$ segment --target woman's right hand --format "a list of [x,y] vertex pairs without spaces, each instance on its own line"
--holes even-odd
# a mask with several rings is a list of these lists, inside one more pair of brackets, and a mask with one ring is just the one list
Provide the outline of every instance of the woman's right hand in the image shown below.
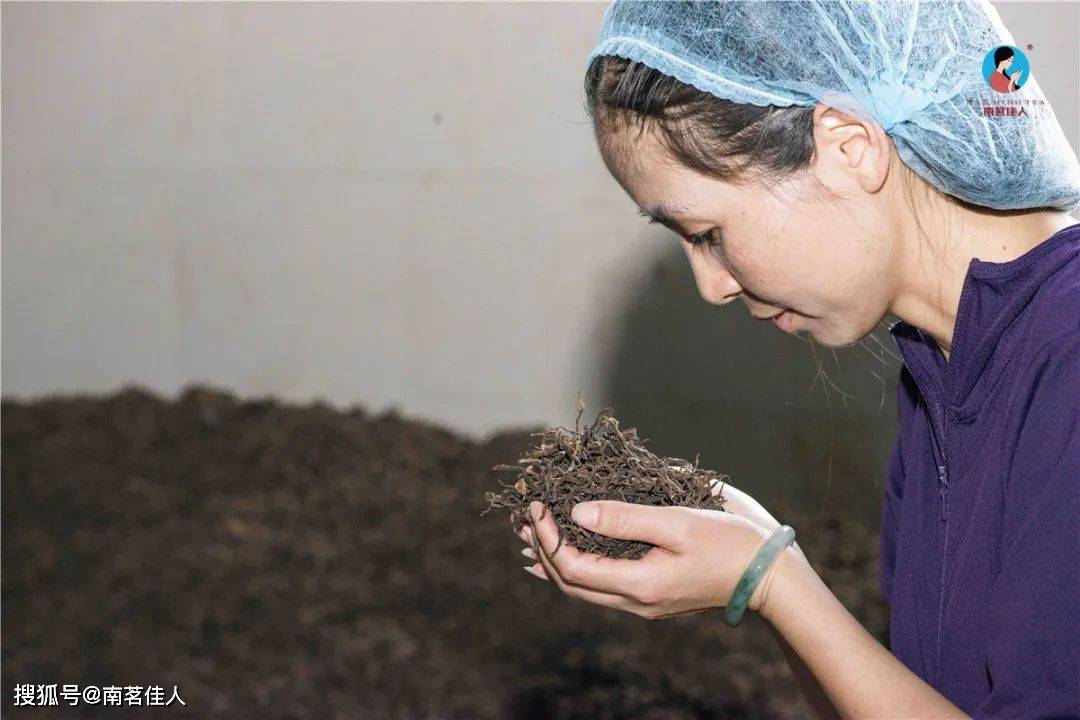
[[[781,525],[765,508],[752,497],[720,478],[715,478],[710,483],[713,496],[722,493],[725,499],[724,509],[754,523],[770,533]],[[516,533],[523,541],[532,546],[534,542],[529,526],[526,524]],[[805,560],[805,555],[796,541],[792,546]]]
[[[719,478],[715,478],[711,483],[713,496],[722,493],[725,500],[724,509],[753,522],[771,533],[781,525],[759,502],[749,495]],[[796,541],[792,546],[805,558],[803,552]]]

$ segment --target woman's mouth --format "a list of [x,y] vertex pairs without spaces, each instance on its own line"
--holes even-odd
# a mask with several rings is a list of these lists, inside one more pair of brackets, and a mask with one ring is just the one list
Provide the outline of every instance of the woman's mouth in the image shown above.
[[794,318],[793,313],[789,310],[785,310],[772,318],[772,322],[776,327],[786,333],[792,333],[794,330]]

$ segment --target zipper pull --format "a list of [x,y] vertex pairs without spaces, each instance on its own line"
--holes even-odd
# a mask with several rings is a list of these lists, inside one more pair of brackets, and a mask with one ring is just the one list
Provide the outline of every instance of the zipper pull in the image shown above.
[[938,476],[941,487],[940,493],[941,495],[941,517],[942,521],[946,521],[947,517],[947,498],[946,494],[947,488],[947,475],[946,468],[943,464],[938,467]]

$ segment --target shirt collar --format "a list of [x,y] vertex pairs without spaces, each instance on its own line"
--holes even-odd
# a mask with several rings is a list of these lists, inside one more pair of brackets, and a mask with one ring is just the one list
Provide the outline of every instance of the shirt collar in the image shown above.
[[933,338],[920,329],[902,321],[896,322],[889,328],[902,358],[928,402],[960,408],[962,415],[974,413],[1022,340],[1016,332],[1018,319],[1031,302],[1042,284],[1080,251],[1080,222],[1059,231],[1021,256],[1005,263],[991,263],[972,258],[965,277],[958,306],[949,361],[945,359]]

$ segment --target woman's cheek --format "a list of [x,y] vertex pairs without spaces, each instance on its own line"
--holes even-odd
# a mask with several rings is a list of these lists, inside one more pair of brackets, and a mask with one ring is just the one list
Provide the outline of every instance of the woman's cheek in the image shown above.
[[755,288],[760,288],[759,273],[750,258],[743,258],[738,252],[733,253],[722,243],[712,248],[714,256],[723,269],[737,281],[741,287],[753,293]]

